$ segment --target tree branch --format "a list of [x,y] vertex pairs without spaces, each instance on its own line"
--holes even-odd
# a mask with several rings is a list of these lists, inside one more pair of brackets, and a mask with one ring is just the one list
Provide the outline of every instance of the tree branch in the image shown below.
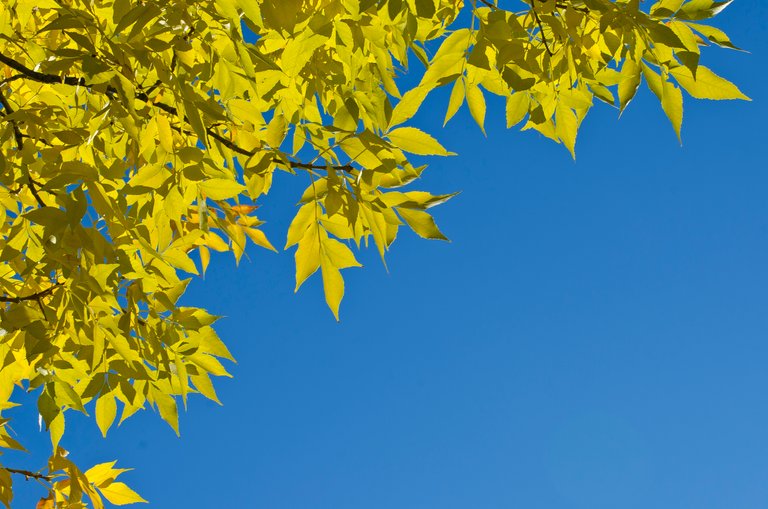
[[0,61],[29,78],[41,83],[52,84],[65,84],[75,86],[87,86],[85,78],[63,77],[51,74],[41,73],[27,67],[15,60],[1,53],[0,54]]
[[1,467],[0,468],[3,468],[10,473],[14,474],[23,475],[29,480],[30,478],[40,480],[48,481],[49,482],[53,480],[52,476],[42,474],[33,472],[26,470]]
[[26,296],[12,297],[4,296],[0,296],[0,302],[5,303],[20,303],[24,301],[39,301],[43,298],[49,295],[58,287],[63,285],[63,283],[57,283],[52,286],[44,290]]
[[[24,145],[23,141],[23,137],[21,132],[16,121],[12,119],[10,119],[14,135],[18,150],[21,151]],[[10,104],[1,90],[0,91],[0,103],[3,107],[3,116],[13,115],[14,111]]]
[[47,207],[46,203],[44,202],[39,194],[37,189],[35,180],[28,174],[27,179],[27,185],[31,193],[35,199],[39,207]]
[[535,7],[535,2],[538,0],[531,0],[531,9],[535,20],[539,28],[542,40],[546,50],[550,57],[554,55],[550,48],[544,30],[541,20]]
[[[29,79],[46,84],[64,84],[75,86],[90,87],[85,78],[80,78],[68,76],[59,76],[37,72],[10,58],[0,53],[0,61],[16,70]],[[228,148],[241,155],[250,156],[256,155],[256,151],[251,151],[244,149],[220,134],[212,127],[207,127],[205,132]],[[150,104],[171,115],[179,117],[179,113],[176,107],[160,102],[154,102],[145,91],[135,94],[135,98],[144,102]],[[302,169],[325,169],[329,167],[319,165],[290,161],[289,165],[293,168]],[[355,169],[351,164],[330,166],[331,169],[349,172]],[[106,94],[111,96],[116,94],[117,90],[110,86],[106,90]],[[184,122],[189,123],[187,116],[183,117]],[[156,84],[149,88],[154,90]]]
[[[38,192],[34,181],[27,169],[27,185],[31,193],[40,207],[46,207],[45,203],[41,198]],[[19,151],[23,150],[24,146],[24,136],[19,129],[18,124],[15,119],[9,119],[14,133],[14,137]],[[4,116],[12,115],[14,111],[0,88],[0,103],[3,106]]]

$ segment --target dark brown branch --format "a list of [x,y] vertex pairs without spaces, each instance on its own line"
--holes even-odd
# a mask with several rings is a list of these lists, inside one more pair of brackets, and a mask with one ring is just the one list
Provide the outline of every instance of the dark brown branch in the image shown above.
[[63,77],[55,75],[37,72],[12,59],[1,53],[0,54],[0,62],[5,64],[24,75],[38,82],[49,84],[65,84],[75,86],[87,86],[85,78],[68,77],[66,76]]
[[[138,314],[135,315],[137,324],[141,326],[146,326],[147,322],[140,317],[139,318]],[[125,308],[121,308],[122,313],[130,317],[131,315],[130,311]]]
[[23,74],[18,74],[11,76],[11,77],[0,80],[0,86],[4,85],[11,82],[21,79],[25,77]]
[[[14,133],[14,137],[17,145],[18,150],[21,151],[24,145],[22,133],[21,132],[16,121],[12,119],[10,121]],[[14,113],[14,111],[10,104],[1,90],[0,91],[0,103],[3,107],[3,113],[5,117]]]
[[0,296],[0,302],[5,303],[20,303],[24,301],[36,301],[39,303],[41,299],[51,294],[57,287],[62,286],[62,283],[55,283],[54,285],[44,290],[25,296],[14,297]]
[[[162,81],[161,80],[157,80],[154,84],[149,87],[144,91],[146,94],[150,94],[158,87],[162,84]],[[175,55],[174,53],[174,57],[175,59]]]
[[31,193],[35,199],[39,207],[47,207],[46,203],[42,199],[38,192],[35,180],[33,180],[31,176],[28,175],[27,181],[27,185]]
[[[325,170],[330,169],[348,172],[355,170],[356,168],[350,164],[329,166],[306,163],[295,161],[288,161],[287,163],[291,168],[309,170]],[[251,150],[251,151],[244,149],[218,133],[213,128],[209,127],[206,131],[208,135],[220,142],[226,147],[241,155],[249,156],[249,157],[254,155],[258,152]],[[286,162],[275,158],[273,162],[285,164]]]
[[[84,78],[64,77],[37,72],[10,58],[0,53],[0,61],[20,72],[28,78],[42,83],[53,84],[61,83],[73,86],[90,87]],[[220,142],[226,147],[241,155],[252,156],[257,152],[244,149],[221,135],[212,127],[207,127],[205,133]],[[174,106],[159,102],[155,103],[146,92],[140,92],[135,95],[135,98],[152,105],[165,112],[178,117],[178,111]],[[292,168],[303,169],[325,169],[329,167],[291,161],[289,163]],[[330,166],[331,169],[349,172],[355,169],[351,164],[336,166]],[[107,95],[114,95],[117,91],[112,87],[108,87],[106,91]],[[189,123],[188,119],[184,117],[185,122]],[[149,90],[154,90],[155,84]]]
[[534,18],[538,26],[541,36],[541,38],[546,50],[550,57],[554,54],[553,53],[550,48],[544,30],[543,25],[537,11],[535,7],[535,2],[538,0],[531,0],[531,10],[534,16]]
[[27,480],[32,479],[42,480],[50,482],[53,478],[50,476],[26,470],[19,469],[15,469],[2,467],[3,468],[10,473],[15,474],[26,476]]
[[[327,170],[328,168],[332,169],[346,172],[350,172],[356,169],[355,167],[350,164],[340,165],[334,165],[330,166],[305,163],[293,161],[289,161],[290,166],[293,168],[309,170]],[[277,162],[283,162],[278,160]]]
[[560,2],[556,2],[555,6],[561,9],[565,9],[570,8],[576,11],[587,14],[591,12],[590,11],[587,7],[578,7]]
[[481,3],[494,10],[496,10],[499,8],[488,0],[479,0]]
[[[24,146],[24,136],[19,129],[18,124],[13,118],[10,121],[14,133],[14,137],[19,151],[23,150]],[[37,191],[35,182],[27,172],[27,185],[29,188],[39,207],[45,207],[46,205]],[[0,89],[0,104],[2,104],[4,112],[4,116],[12,115],[14,111],[10,104],[5,97],[5,96]]]

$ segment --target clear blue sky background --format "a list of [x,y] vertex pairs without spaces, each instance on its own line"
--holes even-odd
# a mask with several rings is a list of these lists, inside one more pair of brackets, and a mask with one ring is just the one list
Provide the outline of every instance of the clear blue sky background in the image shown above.
[[[768,5],[758,0],[739,0],[716,23],[753,54],[706,50],[704,63],[737,83],[755,102],[687,102],[682,149],[652,95],[645,89],[621,119],[606,106],[597,106],[581,130],[575,163],[564,149],[535,134],[504,130],[502,104],[491,101],[487,140],[463,111],[445,130],[440,128],[447,100],[444,93],[431,98],[415,123],[437,135],[459,157],[432,160],[421,186],[435,192],[463,191],[456,199],[434,211],[452,243],[428,242],[404,232],[389,255],[389,274],[372,251],[362,256],[366,268],[347,271],[347,293],[339,325],[325,307],[318,279],[293,295],[293,255],[250,250],[251,260],[236,270],[230,257],[214,263],[205,281],[193,284],[186,300],[226,316],[218,328],[240,362],[232,368],[235,378],[218,384],[223,408],[194,397],[181,420],[181,440],[151,412],[143,412],[102,440],[92,419],[71,418],[64,443],[82,466],[115,458],[137,470],[125,479],[158,508],[371,509],[529,509],[768,508],[768,167],[765,163]],[[261,211],[275,244],[281,243],[303,181],[280,177]],[[28,440],[33,453],[18,460],[25,466],[39,469],[50,448],[46,434]],[[30,482],[18,494],[17,508],[31,508],[42,492]],[[37,428],[35,411],[17,411],[15,426],[21,430]]]

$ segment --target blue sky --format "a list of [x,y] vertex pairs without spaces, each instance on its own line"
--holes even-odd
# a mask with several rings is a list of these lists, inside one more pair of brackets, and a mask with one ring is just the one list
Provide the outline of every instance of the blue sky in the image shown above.
[[[218,383],[223,408],[194,397],[181,420],[181,440],[152,412],[140,413],[102,440],[93,420],[72,417],[64,443],[81,466],[113,459],[136,470],[125,479],[157,508],[374,509],[768,508],[768,211],[765,142],[768,6],[765,2],[740,0],[716,20],[748,54],[712,49],[705,52],[704,64],[737,83],[754,102],[686,102],[682,148],[652,95],[644,89],[621,119],[605,105],[596,107],[582,128],[574,163],[565,149],[535,134],[504,130],[502,103],[490,102],[486,139],[463,110],[442,130],[446,93],[432,96],[414,123],[436,135],[457,157],[433,160],[420,186],[434,192],[463,192],[434,212],[451,243],[429,242],[403,232],[388,258],[388,274],[372,250],[360,256],[366,268],[346,271],[347,291],[338,324],[326,308],[317,277],[293,294],[293,255],[254,250],[237,271],[230,257],[214,262],[205,280],[192,284],[186,301],[226,316],[217,328],[239,361],[232,369],[236,378]],[[304,182],[281,177],[260,212],[275,243],[280,245]],[[46,434],[26,439],[33,452],[20,461],[38,469],[49,451]],[[42,491],[19,479],[18,508],[32,507]],[[14,423],[20,431],[37,428],[34,411],[18,411]]]

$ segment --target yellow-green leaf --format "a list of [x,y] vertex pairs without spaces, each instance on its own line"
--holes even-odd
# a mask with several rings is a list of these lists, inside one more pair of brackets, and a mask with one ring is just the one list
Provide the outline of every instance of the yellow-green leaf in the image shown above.
[[448,240],[438,228],[432,216],[428,213],[423,211],[411,209],[399,208],[398,213],[406,222],[413,231],[423,238],[438,240]]
[[472,116],[480,128],[485,134],[484,124],[486,109],[486,105],[484,96],[481,90],[477,84],[469,84],[466,89],[466,98],[469,109]]
[[389,128],[399,125],[411,118],[416,114],[430,90],[428,86],[420,86],[406,92],[393,110],[391,119],[389,123]]
[[232,198],[242,193],[246,190],[245,186],[231,179],[219,178],[213,178],[200,183],[199,186],[200,190],[209,198],[216,200],[222,200]]
[[695,80],[688,68],[684,67],[677,67],[670,70],[670,72],[675,78],[678,83],[683,88],[693,97],[699,99],[722,100],[731,100],[735,99],[750,100],[750,98],[745,95],[731,82],[717,75],[708,68],[703,66],[699,66],[696,75]]
[[454,81],[443,125],[446,125],[451,118],[457,113],[464,101],[465,97],[465,84],[463,77]]
[[428,134],[414,127],[404,127],[395,129],[389,132],[387,136],[394,145],[404,151],[420,155],[438,155],[443,156],[454,155],[449,152],[436,140]]

